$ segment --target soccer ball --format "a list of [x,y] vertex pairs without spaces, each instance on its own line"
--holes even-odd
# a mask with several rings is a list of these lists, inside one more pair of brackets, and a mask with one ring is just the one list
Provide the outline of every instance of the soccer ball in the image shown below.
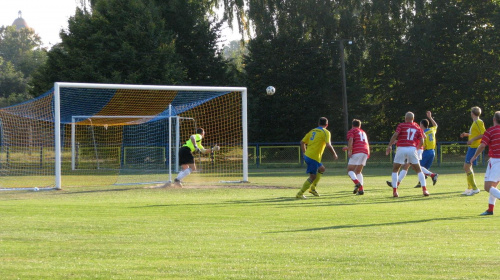
[[40,188],[36,187],[32,190],[36,192],[40,190],[38,189]]
[[275,89],[273,86],[268,86],[266,89],[267,96],[268,95],[274,95],[276,90]]

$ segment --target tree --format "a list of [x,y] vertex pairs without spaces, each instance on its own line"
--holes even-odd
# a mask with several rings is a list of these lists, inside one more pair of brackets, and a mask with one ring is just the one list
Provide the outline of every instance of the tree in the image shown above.
[[46,52],[42,47],[42,42],[40,38],[32,29],[24,28],[17,30],[15,26],[2,26],[0,29],[0,107],[8,106],[17,103],[25,101],[33,97],[28,92],[32,73],[46,61]]
[[29,99],[31,97],[26,94],[27,90],[27,85],[26,80],[21,72],[16,70],[11,62],[5,62],[0,55],[0,108],[7,106]]
[[217,47],[217,43],[220,37],[220,30],[222,22],[212,19],[209,15],[213,13],[214,1],[202,0],[195,1],[189,0],[155,0],[166,23],[167,28],[173,32],[176,37],[175,46],[176,52],[180,57],[180,61],[186,70],[186,79],[181,83],[192,85],[227,85],[236,83],[234,76],[223,57],[221,52]]
[[17,31],[15,26],[10,26],[4,27],[3,25],[0,29],[0,55],[7,61],[13,64],[13,66],[27,78],[34,72],[34,70],[44,63],[46,58],[46,51],[42,47],[41,37],[34,33],[34,30],[29,28],[23,28]]
[[158,7],[153,1],[131,0],[102,0],[96,2],[93,6],[92,12],[77,9],[75,16],[70,18],[68,30],[60,33],[62,42],[51,49],[48,54],[48,62],[36,75],[36,80],[33,93],[39,94],[50,88],[54,81],[81,82],[120,83],[143,84],[178,84],[186,78],[186,70],[179,62],[181,57],[175,53],[176,35],[167,29]]

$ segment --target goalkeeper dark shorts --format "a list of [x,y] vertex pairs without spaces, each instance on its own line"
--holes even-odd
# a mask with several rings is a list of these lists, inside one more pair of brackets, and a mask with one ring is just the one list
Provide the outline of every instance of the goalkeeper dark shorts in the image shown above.
[[194,164],[194,158],[189,147],[186,147],[184,146],[179,149],[179,163],[180,165],[187,164]]

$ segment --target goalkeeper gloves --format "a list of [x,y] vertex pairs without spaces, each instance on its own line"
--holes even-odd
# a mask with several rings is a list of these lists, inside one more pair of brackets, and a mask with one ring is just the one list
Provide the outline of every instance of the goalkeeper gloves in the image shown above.
[[216,145],[212,148],[212,152],[219,151],[220,149],[220,147]]

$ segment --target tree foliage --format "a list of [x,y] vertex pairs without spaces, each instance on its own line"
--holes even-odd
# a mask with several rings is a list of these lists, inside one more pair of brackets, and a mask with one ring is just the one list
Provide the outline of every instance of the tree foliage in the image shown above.
[[54,81],[102,82],[115,83],[214,85],[226,83],[230,76],[227,72],[227,66],[216,46],[220,24],[209,19],[208,14],[209,6],[202,1],[176,0],[165,1],[147,0],[96,0],[82,3],[82,8],[78,9],[75,16],[70,19],[68,30],[61,32],[62,43],[54,47],[49,53],[49,61],[42,70],[37,73],[34,93],[39,93],[49,88]]
[[[333,141],[343,141],[342,119],[338,116],[341,112],[341,76],[339,64],[339,50],[336,43],[340,39],[354,39],[354,45],[345,47],[349,118],[360,118],[372,141],[387,141],[407,111],[413,111],[418,121],[425,117],[425,111],[432,110],[440,126],[438,136],[441,141],[459,140],[458,135],[470,126],[469,108],[476,105],[483,108],[485,122],[491,126],[491,116],[500,106],[499,80],[500,76],[499,4],[493,1],[466,0],[462,1],[443,0],[349,1],[282,1],[278,0],[256,1],[248,0],[248,15],[256,36],[248,45],[250,52],[246,59],[247,83],[252,93],[259,96],[250,101],[256,117],[253,121],[255,133],[252,141],[287,141],[300,139],[301,133],[290,127],[290,121],[304,133],[317,123],[313,120],[323,116],[329,117]],[[277,88],[277,94],[271,98],[264,96],[265,86],[271,84]],[[305,44],[312,51],[322,53],[320,61],[312,54],[302,55]],[[288,72],[295,65],[309,65],[293,73]],[[303,79],[309,90],[298,84]],[[329,56],[325,46],[331,49]],[[329,68],[325,61],[331,61]],[[265,128],[267,122],[271,128]]]
[[[407,111],[413,111],[419,121],[429,109],[439,124],[438,140],[459,141],[458,135],[470,126],[469,108],[476,105],[483,108],[485,123],[490,126],[493,112],[500,109],[500,32],[500,4],[494,0],[390,0],[116,0],[80,0],[82,7],[70,20],[68,30],[61,33],[62,43],[51,48],[44,68],[36,72],[33,93],[40,94],[57,81],[208,85],[243,85],[249,88],[250,142],[297,142],[323,116],[329,118],[333,141],[344,141],[342,110],[342,72],[339,58],[345,54],[349,119],[359,118],[372,141],[387,141]],[[237,20],[238,29],[250,39],[244,42],[247,51],[225,60],[217,47],[222,21],[230,22]],[[278,90],[274,96],[267,96],[264,89],[271,84]],[[352,39],[355,43],[345,46],[343,54],[339,44],[345,39]],[[222,20],[217,20],[215,8],[220,6],[224,9]]]
[[23,28],[17,30],[15,26],[2,26],[0,29],[0,107],[11,105],[33,98],[28,92],[29,88],[28,84],[34,71],[44,63],[46,59],[46,52],[42,47],[42,42],[40,37],[35,33],[33,29]]
[[91,13],[78,8],[75,15],[70,19],[68,30],[60,33],[62,42],[51,49],[48,58],[48,62],[43,69],[37,73],[34,93],[41,93],[50,88],[54,81],[147,84],[174,84],[185,77],[185,70],[179,63],[179,57],[175,52],[175,34],[167,29],[158,8],[152,1],[132,0],[107,0],[96,2]]

